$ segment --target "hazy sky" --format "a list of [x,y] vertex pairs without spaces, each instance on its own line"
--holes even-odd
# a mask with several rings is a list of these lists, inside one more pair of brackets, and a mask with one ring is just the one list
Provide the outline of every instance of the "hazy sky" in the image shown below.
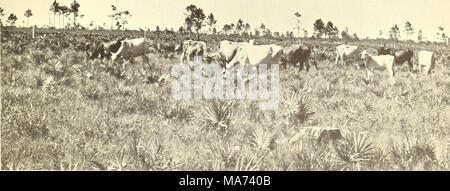
[[[415,29],[422,29],[426,37],[431,40],[435,39],[438,26],[444,27],[447,34],[450,33],[450,0],[238,0],[104,0],[77,0],[81,4],[80,13],[86,15],[81,21],[85,26],[92,20],[97,26],[105,23],[108,29],[111,23],[107,16],[111,11],[110,5],[115,4],[119,10],[129,10],[133,15],[129,20],[128,28],[148,27],[153,30],[158,24],[162,30],[167,27],[176,30],[183,24],[185,9],[189,4],[194,4],[203,9],[207,14],[213,13],[218,21],[217,28],[221,30],[224,24],[231,23],[236,23],[239,18],[252,26],[252,32],[254,27],[258,27],[263,23],[273,31],[285,32],[294,30],[295,21],[294,12],[299,11],[302,15],[302,27],[308,30],[311,35],[313,31],[313,22],[320,17],[325,22],[332,21],[341,31],[347,26],[351,34],[356,32],[359,37],[378,37],[378,30],[383,30],[386,35],[391,26],[397,23],[403,31],[405,21],[410,21]],[[1,20],[5,20],[10,13],[15,13],[19,18],[17,24],[22,25],[25,19],[23,15],[26,9],[31,9],[34,15],[29,22],[38,25],[48,25],[53,16],[49,9],[53,0],[0,0],[0,7],[5,8],[5,15]],[[60,4],[69,6],[72,0],[59,0]]]

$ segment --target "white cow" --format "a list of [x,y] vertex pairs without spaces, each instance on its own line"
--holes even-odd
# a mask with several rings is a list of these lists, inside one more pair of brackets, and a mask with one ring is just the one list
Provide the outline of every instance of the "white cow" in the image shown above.
[[243,47],[239,47],[234,58],[227,64],[229,65],[233,65],[237,63],[239,63],[242,65],[251,64],[249,65],[270,64],[279,64],[281,60],[283,53],[283,48],[280,46],[272,44],[270,45],[254,45],[249,44],[245,45],[241,46]]
[[348,45],[344,44],[336,47],[336,51],[337,55],[335,63],[337,65],[339,61],[339,60],[344,61],[344,59],[348,58],[349,57],[353,57],[357,56],[360,51],[359,50],[358,46]]
[[370,54],[365,50],[363,50],[361,54],[361,57],[364,61],[365,66],[367,70],[368,79],[369,81],[373,80],[373,71],[376,70],[387,70],[390,76],[391,82],[392,80],[393,82],[395,73],[394,72],[395,57],[391,55],[381,55],[377,56]]
[[430,51],[423,50],[418,52],[418,61],[419,73],[421,70],[422,66],[424,66],[424,72],[425,74],[429,74],[430,73],[432,68],[434,68],[435,62],[435,58],[434,53]]
[[191,66],[190,59],[193,56],[204,56],[208,53],[206,53],[207,48],[206,43],[202,41],[186,40],[177,48],[176,49],[180,50],[180,48],[182,52],[181,59],[181,63],[182,65],[185,57],[186,57],[188,63],[192,68],[193,64]]
[[[237,63],[241,64],[243,66],[250,65],[257,66],[255,65],[266,64],[266,65],[273,64],[280,64],[282,58],[283,52],[282,47],[274,44],[268,45],[256,45],[248,44],[238,48],[235,56],[227,65],[226,75],[230,74],[228,70]],[[237,73],[242,73],[245,67],[241,67],[243,68]],[[250,77],[253,78],[254,76]]]
[[226,40],[222,41],[220,41],[218,45],[218,55],[220,59],[221,60],[226,63],[228,63],[233,59],[236,54],[237,50],[241,47],[245,45],[252,44],[254,44],[254,40],[250,40],[249,42],[234,42]]

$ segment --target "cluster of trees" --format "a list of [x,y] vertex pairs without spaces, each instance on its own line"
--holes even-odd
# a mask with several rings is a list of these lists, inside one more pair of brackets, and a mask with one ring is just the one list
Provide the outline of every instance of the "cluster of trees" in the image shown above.
[[[17,16],[15,14],[11,13],[7,19],[6,21],[10,26],[14,26],[16,21],[18,20]],[[2,23],[2,20],[1,19],[4,15],[4,9],[0,7],[0,23]]]
[[[341,35],[341,39],[348,40],[359,40],[358,34],[354,33],[351,36],[347,27],[339,33],[339,28],[332,23],[334,22],[328,21],[326,25],[325,24],[322,20],[323,19],[317,19],[314,23],[313,25],[314,33],[312,36],[314,38],[321,38],[325,37],[331,39],[339,39]],[[307,33],[307,31],[304,32]],[[304,35],[307,36],[307,34]]]
[[[225,24],[222,29],[225,34],[241,34],[245,36],[249,35],[250,33],[251,27],[249,23],[245,23],[244,25],[244,21],[242,19],[238,19],[237,23],[236,24],[230,23],[232,24]],[[267,30],[265,30],[265,26],[264,25],[264,29],[261,30],[261,33],[266,34],[267,32]],[[269,31],[270,33],[270,30]]]
[[128,24],[128,17],[129,19],[132,15],[129,10],[121,11],[117,11],[117,7],[115,5],[111,5],[112,13],[112,14],[107,17],[111,17],[111,30],[112,30],[114,25],[114,21],[116,21],[115,26],[116,26],[118,30],[123,29],[125,29],[126,24]]
[[[6,21],[10,26],[14,26],[18,19],[18,18],[15,14],[11,13],[8,17]],[[27,9],[24,14],[24,15],[27,19],[27,28],[29,24],[29,18],[33,16],[33,14],[31,10],[29,9]],[[0,7],[0,24],[2,21],[1,19],[4,15],[4,9]]]
[[[403,31],[406,36],[405,40],[412,40],[416,32],[412,26],[411,22],[407,21],[406,20]],[[396,24],[390,28],[389,33],[389,39],[396,40],[400,40],[401,38],[401,30],[397,24]],[[447,35],[445,34],[444,29],[443,27],[438,27],[436,39],[437,40],[444,42],[448,39]],[[417,39],[419,42],[424,40],[423,32],[419,29],[417,33]],[[383,31],[379,29],[379,33],[380,37],[383,35]]]
[[[71,3],[70,7],[62,5],[60,5],[56,0],[51,4],[50,9],[51,13],[52,12],[54,16],[53,21],[53,27],[56,28],[56,17],[58,14],[58,24],[59,28],[65,27],[64,26],[64,19],[70,16],[71,15],[73,15],[73,26],[76,27],[81,26],[75,21],[79,17],[84,17],[84,15],[79,15],[79,12],[80,4],[75,0]],[[18,19],[17,15],[11,13],[8,17],[6,21],[10,26],[14,26]],[[27,9],[24,14],[26,18],[26,25],[28,28],[29,24],[29,19],[34,15],[32,11],[29,9]],[[0,7],[0,18],[4,16],[4,9]],[[1,18],[0,21],[1,23]]]
[[324,35],[329,38],[339,38],[339,29],[330,21],[325,25],[322,19],[317,19],[314,23],[313,25],[314,29],[314,36],[317,38],[322,38]]
[[[60,5],[56,0],[50,5],[50,10],[53,14],[53,27],[56,28],[56,16],[58,16],[58,27],[61,28],[66,28],[70,27],[70,23],[69,22],[66,26],[64,23],[64,19],[69,17],[71,14],[73,17],[73,27],[77,28],[81,26],[76,22],[78,17],[82,18],[85,16],[83,15],[79,15],[80,8],[80,4],[75,0],[69,5],[71,6]],[[61,19],[62,17],[62,21],[61,23]]]
[[[179,28],[178,32],[183,33],[190,33],[195,32],[198,34],[204,27],[208,27],[207,30],[209,34],[215,34],[219,33],[218,28],[217,30],[216,25],[217,21],[212,12],[207,17],[204,11],[200,8],[194,5],[190,5],[186,7],[186,16],[185,21],[183,26]],[[222,28],[222,34],[230,35],[230,34],[247,36],[251,35],[258,36],[283,36],[285,35],[278,32],[273,32],[269,29],[262,23],[259,28],[255,28],[254,34],[251,32],[251,28],[250,24],[245,22],[241,19],[237,19],[239,20],[235,23],[225,24]],[[293,36],[293,32],[286,32],[286,36]]]

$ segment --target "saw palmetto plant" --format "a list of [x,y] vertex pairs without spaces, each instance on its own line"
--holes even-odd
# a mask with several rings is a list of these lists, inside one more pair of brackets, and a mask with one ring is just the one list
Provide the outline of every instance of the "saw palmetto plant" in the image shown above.
[[340,142],[334,146],[335,153],[335,157],[337,161],[337,164],[340,170],[362,170],[368,163],[372,157],[374,152],[374,148],[372,143],[369,138],[366,134],[358,133],[354,133],[348,136],[347,136]]
[[233,102],[231,101],[219,100],[214,100],[210,105],[203,108],[203,117],[201,121],[202,129],[205,130],[213,130],[219,132],[224,133],[227,131],[231,124],[231,120],[233,116]]

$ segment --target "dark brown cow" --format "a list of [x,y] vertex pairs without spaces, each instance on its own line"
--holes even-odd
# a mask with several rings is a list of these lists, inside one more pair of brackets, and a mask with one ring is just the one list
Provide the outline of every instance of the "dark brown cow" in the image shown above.
[[292,46],[285,47],[283,50],[284,55],[282,59],[282,63],[286,65],[285,66],[286,68],[287,64],[291,64],[295,66],[298,62],[300,64],[299,71],[301,71],[305,66],[307,71],[309,71],[309,65],[311,60],[317,71],[317,65],[315,60],[313,57],[314,52],[313,49],[305,45],[290,45]]

